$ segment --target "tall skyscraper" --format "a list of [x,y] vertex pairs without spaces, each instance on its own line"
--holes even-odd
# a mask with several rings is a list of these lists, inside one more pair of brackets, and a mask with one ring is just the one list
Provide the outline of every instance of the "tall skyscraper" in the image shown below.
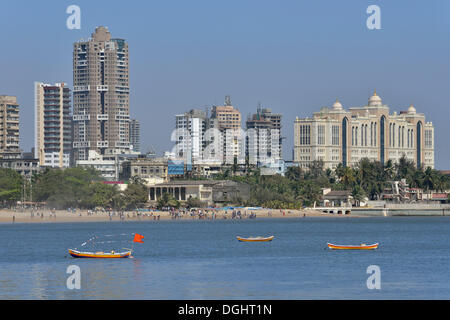
[[73,92],[74,148],[75,160],[87,160],[90,149],[100,154],[112,154],[125,153],[130,150],[129,123],[129,58],[128,45],[125,40],[111,38],[111,34],[106,27],[97,27],[90,40],[75,42],[73,56],[73,81],[74,85]]
[[411,105],[406,110],[390,114],[389,106],[383,104],[380,96],[376,92],[369,98],[368,105],[349,108],[348,112],[338,100],[330,108],[324,107],[319,112],[315,112],[311,118],[296,119],[294,125],[294,161],[300,166],[307,169],[313,160],[322,160],[326,168],[334,169],[340,162],[345,166],[354,166],[363,158],[378,161],[384,164],[390,160],[395,163],[403,156],[412,161],[419,167],[429,167],[434,168],[434,128],[432,122],[426,122],[424,113],[417,113],[416,108]]
[[133,151],[139,152],[141,151],[140,140],[140,124],[138,120],[136,119],[131,119],[130,122],[130,126],[129,130],[130,134],[130,141]]
[[72,137],[71,126],[72,122],[71,115],[71,94],[70,90],[65,83],[47,84],[36,82],[35,85],[35,140],[34,157],[39,160],[39,166],[57,167],[61,168],[70,166],[70,157],[72,149]]
[[0,159],[13,159],[20,158],[21,155],[19,147],[19,107],[16,96],[12,96],[0,95]]
[[247,132],[247,154],[250,164],[266,164],[276,162],[282,159],[282,146],[281,123],[281,114],[275,114],[271,112],[271,109],[258,107],[257,113],[248,118],[246,122]]

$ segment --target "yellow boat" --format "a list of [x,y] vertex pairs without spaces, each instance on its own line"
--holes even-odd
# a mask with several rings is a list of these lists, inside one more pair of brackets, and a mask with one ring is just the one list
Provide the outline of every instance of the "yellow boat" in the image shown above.
[[241,242],[268,242],[273,240],[274,238],[274,236],[266,237],[253,237],[245,238],[238,236],[237,235],[237,239]]
[[327,242],[328,247],[333,250],[374,250],[378,248],[379,244],[377,243],[369,245],[365,244],[355,245],[339,245],[328,243]]
[[70,249],[69,248],[69,253],[72,257],[77,258],[110,258],[108,259],[115,258],[127,258],[131,257],[131,255],[132,251],[127,251],[119,253],[112,251],[108,253],[102,252],[81,252],[76,250]]

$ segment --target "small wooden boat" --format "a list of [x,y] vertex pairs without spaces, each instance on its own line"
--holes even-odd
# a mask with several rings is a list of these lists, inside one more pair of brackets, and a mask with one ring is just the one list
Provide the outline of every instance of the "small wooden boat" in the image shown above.
[[266,237],[250,237],[246,238],[240,237],[238,235],[237,239],[241,242],[268,242],[273,240],[274,238],[274,236]]
[[377,243],[369,245],[365,244],[355,245],[339,245],[328,243],[327,242],[328,248],[329,248],[333,250],[374,250],[378,248],[379,244]]
[[132,251],[127,251],[119,253],[112,251],[108,253],[102,252],[81,252],[76,250],[70,249],[69,248],[69,253],[72,257],[77,258],[110,258],[108,259],[115,258],[127,258],[131,257],[131,255]]

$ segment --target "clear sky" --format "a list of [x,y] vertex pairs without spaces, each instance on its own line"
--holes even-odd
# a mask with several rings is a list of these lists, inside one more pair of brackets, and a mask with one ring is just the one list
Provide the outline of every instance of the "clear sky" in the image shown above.
[[[305,117],[325,106],[331,106],[337,97],[346,108],[364,105],[375,89],[392,111],[406,110],[411,103],[435,125],[436,168],[450,170],[450,1],[378,0],[308,0],[271,0],[205,0],[115,1],[13,0],[0,2],[0,94],[17,95],[20,106],[20,127],[21,149],[30,150],[34,143],[34,82],[65,82],[72,86],[72,46],[75,41],[88,38],[97,26],[106,25],[114,37],[127,39],[130,52],[130,114],[141,121],[141,139],[143,152],[151,146],[160,154],[173,147],[169,134],[174,129],[175,115],[190,109],[222,104],[226,95],[231,95],[233,105],[241,111],[244,119],[261,104],[283,115],[284,155],[287,160],[292,159],[293,123],[296,116]],[[66,8],[73,3],[81,8],[81,30],[68,30]],[[366,8],[374,3],[381,8],[381,30],[368,30]]]

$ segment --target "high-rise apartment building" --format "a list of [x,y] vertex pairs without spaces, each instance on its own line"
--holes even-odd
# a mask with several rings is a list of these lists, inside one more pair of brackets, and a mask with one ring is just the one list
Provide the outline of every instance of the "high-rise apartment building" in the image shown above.
[[206,112],[194,109],[187,112],[176,116],[176,122],[175,131],[171,139],[176,143],[173,151],[175,159],[180,161],[184,161],[188,163],[197,163],[203,159],[203,152],[205,145],[204,137],[208,127],[208,121]]
[[221,133],[222,140],[220,153],[223,155],[223,163],[228,164],[233,164],[236,158],[239,163],[244,163],[245,159],[244,152],[245,154],[243,134],[241,124],[241,112],[232,106],[230,96],[226,96],[224,106],[212,106],[211,118],[217,121],[217,128]]
[[262,164],[275,163],[282,159],[282,155],[281,114],[276,114],[272,113],[271,109],[258,107],[256,115],[254,114],[246,120],[247,136],[246,151],[250,164]]
[[21,157],[19,145],[19,105],[15,96],[0,95],[0,159],[16,159]]
[[325,167],[333,169],[340,163],[346,166],[354,166],[363,158],[379,161],[383,164],[390,160],[395,163],[403,156],[412,161],[419,167],[429,167],[434,168],[434,128],[432,122],[425,122],[425,115],[416,111],[415,107],[411,105],[407,110],[390,114],[388,105],[383,105],[381,98],[375,93],[369,99],[368,106],[355,107],[345,110],[340,102],[336,101],[331,108],[324,107],[319,112],[315,112],[312,118],[295,119],[294,128],[294,162],[307,169],[313,160],[322,160]]
[[57,167],[61,168],[70,166],[70,159],[72,148],[72,133],[71,126],[72,122],[71,111],[71,94],[70,90],[65,83],[47,84],[36,82],[35,85],[35,140],[34,157],[39,160],[39,166]]
[[224,106],[213,106],[211,109],[211,117],[205,111],[194,109],[182,114],[176,116],[176,123],[175,130],[171,138],[175,143],[174,149],[170,152],[171,156],[174,160],[184,161],[191,164],[201,164],[219,166],[223,164],[233,164],[235,157],[242,165],[245,160],[245,144],[244,133],[241,128],[241,113],[231,105],[230,98],[226,96],[226,101]]
[[129,125],[130,143],[133,151],[140,152],[141,152],[140,137],[140,124],[139,120],[135,119],[131,119]]
[[127,153],[130,149],[129,122],[129,55],[127,42],[122,39],[114,39],[106,27],[97,27],[90,40],[75,42],[73,56],[73,94],[74,148],[75,160],[88,160],[89,150],[93,150],[100,154]]

